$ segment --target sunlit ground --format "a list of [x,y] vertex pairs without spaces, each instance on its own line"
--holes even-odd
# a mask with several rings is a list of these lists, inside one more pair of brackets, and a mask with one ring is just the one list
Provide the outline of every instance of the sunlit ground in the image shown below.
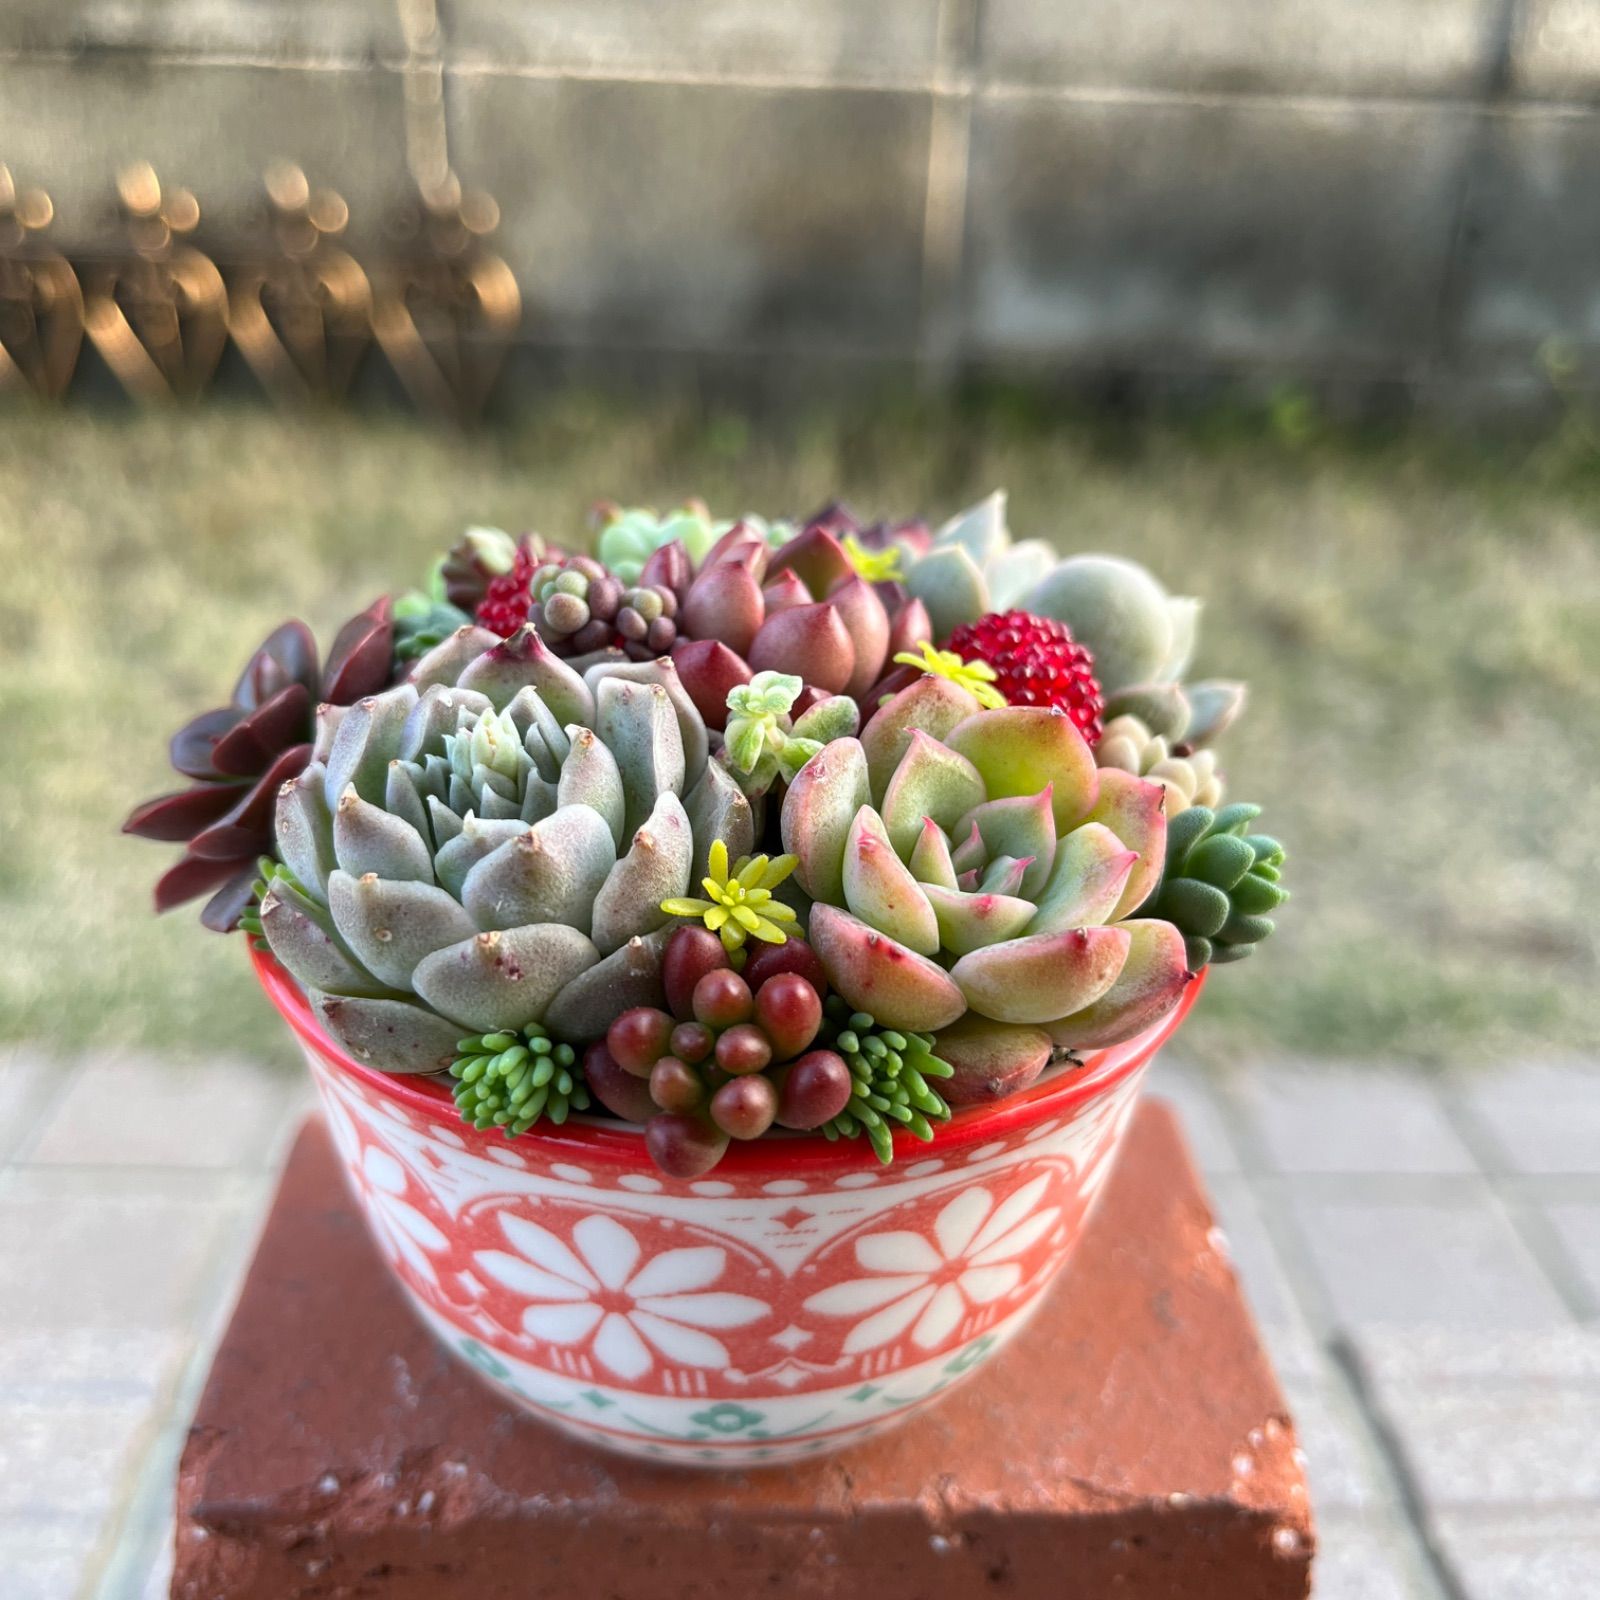
[[998,484],[1010,488],[1014,531],[1144,559],[1175,589],[1207,598],[1201,668],[1253,680],[1253,705],[1225,751],[1233,797],[1260,800],[1266,826],[1289,842],[1294,896],[1275,939],[1246,964],[1219,971],[1185,1036],[1210,1056],[1267,1051],[1456,1062],[1596,1042],[1597,768],[1600,727],[1600,479],[1577,452],[1526,449],[1499,458],[1415,441],[1365,445],[1239,423],[1111,429],[1009,403],[756,427],[730,415],[560,400],[522,425],[465,440],[404,421],[341,416],[287,421],[258,410],[216,408],[177,417],[7,413],[0,421],[0,1029],[6,1037],[287,1054],[235,941],[202,932],[186,910],[155,921],[146,894],[170,852],[116,833],[129,804],[167,786],[165,735],[187,713],[222,700],[257,637],[291,611],[321,634],[383,589],[406,587],[468,520],[573,539],[595,497],[667,502],[699,492],[719,511],[802,512],[841,494],[862,513],[946,515]]

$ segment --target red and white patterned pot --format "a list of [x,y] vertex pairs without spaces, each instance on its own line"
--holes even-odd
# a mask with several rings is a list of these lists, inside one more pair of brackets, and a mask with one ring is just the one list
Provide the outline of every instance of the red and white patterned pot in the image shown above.
[[735,1467],[789,1461],[837,1449],[889,1427],[959,1382],[1021,1328],[1068,1257],[1119,1147],[1146,1064],[1180,1022],[1200,985],[1156,1028],[997,1105],[960,1111],[928,1144],[898,1136],[894,1164],[882,1167],[866,1142],[786,1135],[734,1146],[710,1177],[685,1183],[664,1178],[651,1164],[638,1129],[588,1117],[509,1140],[462,1125],[447,1090],[433,1080],[385,1075],[355,1062],[320,1029],[294,983],[267,955],[254,955],[258,978],[303,1045],[351,1185],[379,1247],[422,1317],[448,1346],[533,1413],[590,1443],[647,1458]]

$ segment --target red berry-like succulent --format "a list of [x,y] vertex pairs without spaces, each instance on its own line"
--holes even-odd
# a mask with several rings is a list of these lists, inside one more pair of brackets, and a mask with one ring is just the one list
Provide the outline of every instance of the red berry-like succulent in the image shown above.
[[1067,624],[1019,610],[990,614],[954,630],[947,647],[966,661],[984,661],[996,672],[996,687],[1009,705],[1055,707],[1067,713],[1090,744],[1098,740],[1103,730],[1104,700],[1089,650],[1075,641]]
[[531,580],[540,562],[529,541],[525,539],[519,542],[512,568],[489,582],[483,599],[477,607],[476,620],[483,627],[504,637],[512,636],[527,622],[531,603]]

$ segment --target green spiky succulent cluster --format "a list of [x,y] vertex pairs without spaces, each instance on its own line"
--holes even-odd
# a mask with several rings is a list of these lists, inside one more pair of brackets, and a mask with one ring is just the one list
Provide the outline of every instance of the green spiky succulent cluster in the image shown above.
[[558,1125],[564,1123],[571,1112],[587,1110],[591,1102],[573,1047],[553,1040],[542,1026],[531,1024],[519,1030],[498,1032],[461,1039],[449,1072],[454,1082],[452,1093],[464,1121],[480,1130],[500,1129],[509,1139],[525,1132],[543,1117]]
[[1171,922],[1183,934],[1190,971],[1198,971],[1208,964],[1244,960],[1276,927],[1270,914],[1290,897],[1279,881],[1286,852],[1274,837],[1244,831],[1260,815],[1260,806],[1237,802],[1215,813],[1201,805],[1188,808],[1169,825],[1166,865],[1161,885],[1149,904],[1150,913]]
[[844,1111],[823,1125],[821,1130],[828,1139],[867,1137],[882,1164],[893,1160],[893,1132],[899,1127],[926,1142],[933,1137],[933,1123],[949,1120],[951,1109],[928,1080],[952,1077],[953,1069],[934,1053],[934,1040],[931,1034],[881,1027],[869,1013],[854,1011],[838,996],[831,996],[824,1007],[833,1038],[832,1046],[846,1062],[854,1079],[851,1101]]

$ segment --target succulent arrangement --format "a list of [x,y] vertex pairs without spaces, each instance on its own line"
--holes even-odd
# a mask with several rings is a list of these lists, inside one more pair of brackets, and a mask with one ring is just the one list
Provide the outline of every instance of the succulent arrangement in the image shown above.
[[1225,803],[1215,746],[1244,705],[1241,684],[1187,679],[1200,611],[1133,562],[1011,539],[999,494],[933,530],[918,522],[861,524],[837,505],[802,523],[601,506],[577,548],[475,527],[438,560],[424,588],[375,603],[340,629],[323,667],[305,625],[287,622],[256,649],[228,705],[194,719],[172,740],[172,762],[192,786],[137,807],[126,831],[186,846],[155,889],[158,910],[210,891],[203,921],[222,931],[242,924],[301,987],[320,1026],[357,1060],[386,1072],[438,1075],[469,1124],[515,1137],[578,1113],[637,1123],[660,1170],[680,1179],[710,1171],[732,1142],[789,1133],[859,1141],[888,1162],[898,1132],[929,1141],[956,1109],[1009,1096],[1159,1022],[1202,968],[1250,956],[1285,898],[1282,845],[1253,828],[1259,807]]

